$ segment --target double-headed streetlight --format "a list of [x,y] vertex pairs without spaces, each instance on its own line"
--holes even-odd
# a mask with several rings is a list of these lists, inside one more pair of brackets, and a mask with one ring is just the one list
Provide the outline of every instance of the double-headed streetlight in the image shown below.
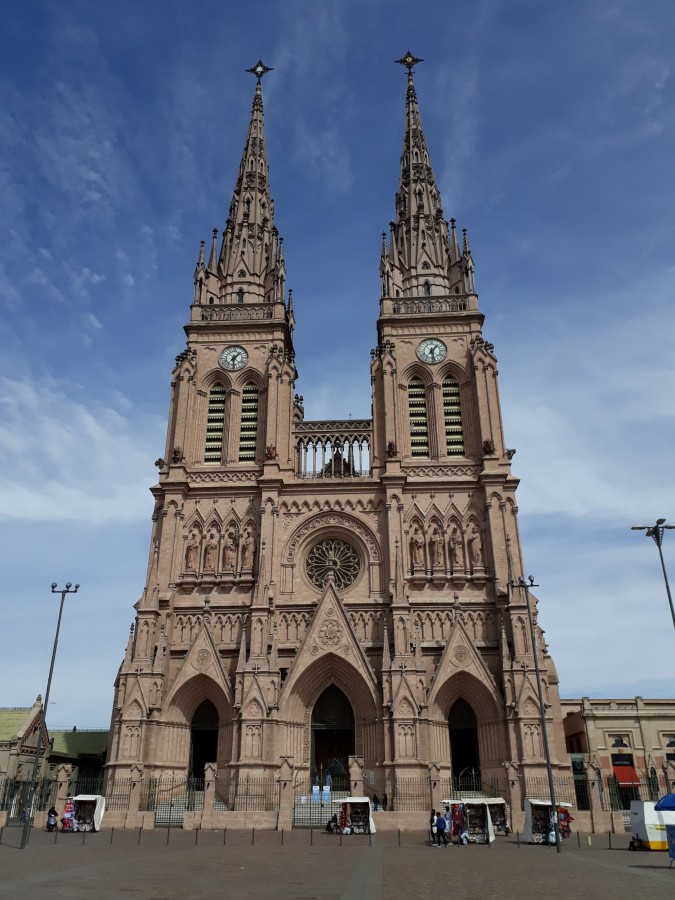
[[675,529],[675,525],[666,524],[666,519],[658,518],[653,526],[631,526],[632,530],[638,530],[645,531],[647,537],[652,537],[657,546],[662,569],[674,627],[675,627],[675,610],[667,575],[662,550],[662,546],[664,531]]
[[559,824],[547,731],[545,709],[539,666],[538,662],[537,643],[530,603],[529,588],[540,586],[535,584],[533,576],[529,576],[527,582],[523,576],[519,576],[517,582],[509,582],[512,588],[519,588],[524,591],[528,619],[539,704],[540,722],[548,779],[552,818],[554,830],[557,854],[561,852],[561,845]]
[[31,822],[38,766],[40,761],[42,741],[46,720],[52,678],[58,642],[65,596],[70,593],[76,593],[79,588],[79,583],[74,586],[69,581],[63,589],[59,589],[56,583],[51,584],[51,593],[60,593],[61,598],[55,636],[42,716],[40,720],[35,751],[35,756],[30,783],[28,799],[25,809],[23,828],[20,848],[24,850],[28,842]]

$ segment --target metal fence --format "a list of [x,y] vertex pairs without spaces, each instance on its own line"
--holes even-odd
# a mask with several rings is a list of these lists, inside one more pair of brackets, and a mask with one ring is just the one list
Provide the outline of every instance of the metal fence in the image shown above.
[[340,802],[350,795],[350,782],[348,778],[332,778],[328,791],[324,791],[324,786],[314,785],[310,777],[304,774],[297,777],[294,783],[293,810],[292,824],[294,828],[324,828],[329,820],[335,813],[339,813]]
[[621,783],[615,776],[608,776],[600,781],[600,792],[602,807],[604,811],[626,811],[630,810],[631,801],[636,800],[655,802],[670,790],[666,776],[653,772],[645,777],[640,776],[631,783]]
[[[22,825],[25,817],[29,811],[31,782],[23,780],[4,778],[0,780],[0,811],[7,811],[7,825]],[[36,811],[45,811],[55,802],[57,787],[55,779],[51,778],[36,780],[31,811],[31,819]]]
[[431,793],[432,784],[428,778],[420,777],[395,778],[394,782],[391,808],[398,811],[413,812],[428,810],[432,804]]
[[[559,803],[567,803],[571,804],[573,808],[577,809],[577,796],[575,782],[573,776],[567,777],[553,777],[553,783],[556,801]],[[547,778],[542,778],[524,777],[524,793],[523,798],[545,800],[549,799],[550,793],[549,782]]]
[[102,792],[106,798],[106,811],[116,812],[128,810],[130,802],[132,787],[132,780],[129,778],[122,778],[114,779],[110,778],[106,784]]

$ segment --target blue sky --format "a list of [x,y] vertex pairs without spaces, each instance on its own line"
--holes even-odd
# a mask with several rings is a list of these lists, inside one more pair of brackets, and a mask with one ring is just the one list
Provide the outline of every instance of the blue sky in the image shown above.
[[[198,241],[224,225],[248,121],[255,80],[243,71],[261,58],[275,70],[264,81],[266,131],[276,223],[285,239],[288,284],[295,290],[297,360],[308,419],[370,416],[369,349],[375,343],[380,235],[393,215],[404,115],[405,71],[392,63],[409,48],[426,61],[415,71],[422,118],[446,215],[469,229],[486,338],[496,344],[507,446],[515,447],[525,565],[539,581],[540,617],[558,667],[563,696],[672,696],[674,636],[655,546],[628,526],[664,515],[675,521],[672,456],[675,439],[674,215],[675,98],[672,56],[675,5],[590,0],[451,3],[391,0],[258,2],[233,13],[234,3],[70,2],[5,4],[0,41],[0,307],[5,338],[0,363],[0,543],[3,561],[0,705],[28,705],[45,686],[58,605],[49,584],[80,581],[81,592],[67,601],[52,692],[51,725],[105,726],[109,721],[113,682],[145,577],[156,458],[163,454],[172,360],[183,348]],[[675,582],[675,540],[668,534],[663,548]]]

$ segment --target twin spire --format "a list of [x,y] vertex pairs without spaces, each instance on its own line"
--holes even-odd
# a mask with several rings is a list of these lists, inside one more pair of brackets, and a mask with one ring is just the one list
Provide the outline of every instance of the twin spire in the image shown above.
[[[473,264],[465,229],[460,251],[454,220],[445,220],[422,126],[413,78],[413,67],[423,61],[409,52],[397,62],[407,68],[406,111],[399,188],[395,199],[396,217],[390,224],[389,245],[384,234],[380,262],[382,298],[464,295],[474,293]],[[208,264],[202,243],[195,273],[195,283],[209,281],[209,292],[217,279],[219,302],[227,304],[284,302],[285,270],[282,239],[273,221],[274,206],[269,187],[269,169],[265,143],[262,86],[262,77],[272,69],[260,61],[248,71],[256,76],[256,86],[247,136],[219,252],[217,248],[217,232],[214,228]]]
[[413,77],[414,66],[423,61],[408,52],[397,62],[407,69],[406,109],[399,186],[395,201],[396,218],[390,224],[389,247],[383,234],[380,268],[382,298],[446,297],[474,293],[473,263],[465,230],[462,251],[459,247],[454,218],[448,222],[444,217],[440,194],[435,178],[422,125]]
[[[283,242],[273,221],[274,207],[269,185],[269,168],[266,151],[263,108],[262,77],[272,69],[260,61],[249,70],[257,79],[248,131],[219,252],[217,252],[217,230],[214,229],[211,250],[205,274],[210,284],[217,279],[219,303],[230,304],[284,303],[285,272]],[[195,274],[196,281],[204,269],[204,256],[202,247]]]

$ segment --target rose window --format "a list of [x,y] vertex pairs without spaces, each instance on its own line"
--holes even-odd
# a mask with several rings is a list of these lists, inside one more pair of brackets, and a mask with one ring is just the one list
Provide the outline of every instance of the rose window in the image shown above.
[[311,582],[318,588],[324,588],[331,573],[336,589],[343,590],[349,588],[356,580],[360,572],[361,563],[358,554],[352,545],[343,540],[331,538],[322,540],[313,545],[307,554],[305,566],[307,575]]

